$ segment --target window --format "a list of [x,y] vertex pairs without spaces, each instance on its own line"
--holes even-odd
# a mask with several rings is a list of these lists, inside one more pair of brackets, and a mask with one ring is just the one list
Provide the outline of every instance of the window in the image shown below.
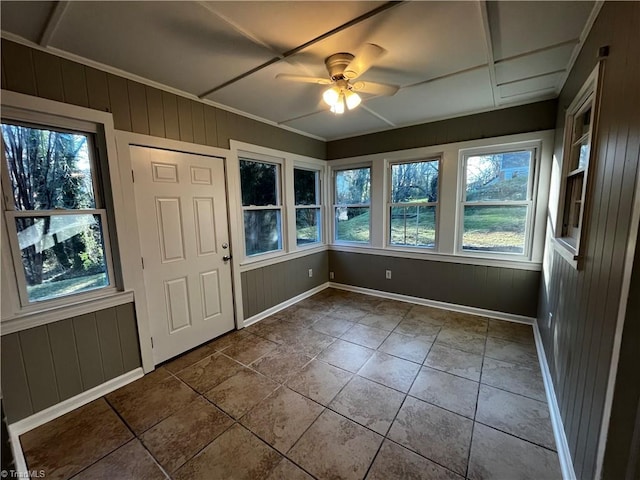
[[100,177],[95,156],[95,139],[93,133],[67,130],[18,122],[2,119],[3,162],[2,169],[5,214],[21,302],[25,305],[114,286],[112,262],[108,239],[106,210],[100,188]]
[[363,167],[353,169],[339,170],[335,172],[334,195],[335,241],[369,243],[371,226],[370,219],[371,171],[370,167]]
[[390,165],[390,179],[391,183],[389,207],[389,244],[395,246],[410,246],[434,248],[436,244],[436,223],[439,181],[439,159],[414,162],[395,163]]
[[320,172],[316,170],[310,170],[298,168],[294,168],[294,194],[296,222],[296,245],[302,246],[321,242],[321,209],[320,186]]
[[519,150],[465,155],[463,159],[462,220],[462,251],[517,254],[522,255],[527,254],[527,238],[531,228],[534,168],[536,155],[536,148]]
[[242,203],[244,226],[245,247],[246,255],[251,256],[281,250],[282,246],[282,205],[280,189],[280,165],[266,162],[244,159],[240,159],[240,172]]
[[562,200],[559,218],[557,235],[563,244],[571,253],[576,261],[579,256],[581,234],[583,230],[584,214],[586,208],[588,179],[592,150],[592,135],[595,121],[597,84],[600,70],[597,66],[568,109],[565,124],[565,138],[562,171]]

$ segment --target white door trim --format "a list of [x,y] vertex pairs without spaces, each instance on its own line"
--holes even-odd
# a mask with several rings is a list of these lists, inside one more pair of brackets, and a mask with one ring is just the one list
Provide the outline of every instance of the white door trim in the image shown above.
[[[123,205],[127,206],[123,215],[126,226],[126,239],[119,238],[119,243],[128,245],[126,249],[121,249],[121,255],[126,256],[123,261],[136,266],[127,269],[128,273],[123,272],[125,286],[134,291],[135,307],[143,369],[146,374],[155,369],[151,344],[151,334],[143,272],[141,262],[142,255],[139,243],[139,231],[137,223],[135,198],[132,175],[132,166],[130,150],[131,145],[177,151],[191,154],[220,157],[228,159],[231,153],[229,150],[216,147],[206,146],[135,133],[116,130],[115,133],[118,156],[121,188],[123,199]],[[230,191],[231,187],[228,180],[229,176],[226,171],[227,183],[227,197],[231,248],[238,243],[237,233],[233,227],[237,223],[235,205],[231,203],[234,196]],[[237,288],[240,279],[232,265],[233,290],[236,324],[238,329],[238,319],[242,319],[242,293]]]

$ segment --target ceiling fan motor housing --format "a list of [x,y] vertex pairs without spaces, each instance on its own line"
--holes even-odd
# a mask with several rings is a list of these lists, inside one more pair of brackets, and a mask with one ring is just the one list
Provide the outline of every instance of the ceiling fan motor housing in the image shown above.
[[343,74],[345,69],[350,63],[353,59],[354,55],[344,52],[340,52],[342,53],[337,53],[330,56],[325,59],[325,64],[330,76],[334,80],[340,80],[344,78]]

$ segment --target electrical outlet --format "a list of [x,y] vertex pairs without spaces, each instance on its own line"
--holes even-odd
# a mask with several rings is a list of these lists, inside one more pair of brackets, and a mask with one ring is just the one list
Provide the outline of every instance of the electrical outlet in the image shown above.
[[391,270],[386,270],[385,274],[385,278],[387,279],[391,279],[392,278],[392,274]]
[[308,273],[309,278],[313,277],[313,269],[310,269],[309,268]]
[[329,272],[329,276],[330,280],[333,280],[334,278],[334,272]]

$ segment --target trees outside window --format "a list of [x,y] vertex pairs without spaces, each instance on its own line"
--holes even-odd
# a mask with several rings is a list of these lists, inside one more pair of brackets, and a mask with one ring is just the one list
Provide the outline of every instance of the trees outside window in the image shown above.
[[105,246],[106,214],[97,186],[99,182],[94,160],[93,138],[90,134],[2,121],[3,154],[5,158],[3,169],[6,215],[16,270],[25,277],[20,289],[23,303],[42,301],[104,287],[111,285],[110,256]]
[[409,246],[433,248],[436,244],[436,220],[439,185],[439,158],[424,161],[412,162],[394,163],[390,165],[390,182],[391,182],[389,207],[389,244],[396,246]]
[[334,204],[334,235],[336,241],[340,241],[366,243],[370,243],[370,234],[371,224],[370,219],[371,173],[371,167],[358,168],[336,171],[334,178],[334,191],[335,195]]

